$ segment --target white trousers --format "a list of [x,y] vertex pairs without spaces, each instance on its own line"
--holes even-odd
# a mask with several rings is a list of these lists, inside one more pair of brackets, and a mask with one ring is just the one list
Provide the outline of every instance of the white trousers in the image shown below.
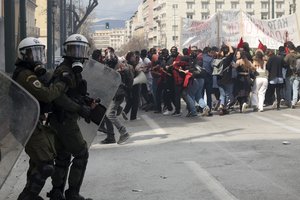
[[251,102],[253,106],[258,106],[256,107],[260,110],[263,110],[263,106],[265,98],[265,94],[268,87],[268,80],[267,78],[263,78],[257,77],[255,80],[252,90],[252,95]]

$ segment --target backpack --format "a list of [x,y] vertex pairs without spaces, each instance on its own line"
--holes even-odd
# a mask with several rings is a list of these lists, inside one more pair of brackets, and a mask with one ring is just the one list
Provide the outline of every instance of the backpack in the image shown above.
[[300,57],[299,57],[295,59],[297,60],[296,61],[295,66],[293,70],[293,71],[296,75],[300,75]]
[[194,70],[192,72],[193,77],[196,78],[203,78],[206,73],[205,69],[202,67],[198,65],[197,64],[194,68]]
[[212,63],[213,69],[212,75],[218,76],[222,76],[225,69],[224,68],[224,63],[223,65],[224,58],[222,59],[214,59]]

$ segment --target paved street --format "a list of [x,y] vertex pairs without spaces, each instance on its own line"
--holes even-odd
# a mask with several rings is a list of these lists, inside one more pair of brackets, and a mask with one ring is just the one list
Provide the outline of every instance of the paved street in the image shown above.
[[[300,155],[300,108],[294,110],[288,109],[282,109],[281,111],[271,110],[261,113],[250,113],[244,114],[236,113],[226,116],[200,117],[194,118],[163,116],[151,113],[139,112],[140,120],[125,123],[132,135],[127,145],[100,145],[99,143],[105,136],[99,133],[90,150],[90,157],[86,176],[81,193],[96,200],[247,200],[295,200],[300,199]],[[27,157],[23,154],[0,193],[0,200],[11,199],[15,200],[24,185],[27,165]],[[49,182],[43,192],[43,196],[50,188]],[[283,144],[283,141],[288,141],[288,144]]]

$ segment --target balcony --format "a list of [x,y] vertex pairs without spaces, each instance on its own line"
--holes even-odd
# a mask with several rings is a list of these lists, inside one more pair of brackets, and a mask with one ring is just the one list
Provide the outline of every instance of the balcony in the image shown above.
[[261,8],[261,12],[265,13],[268,12],[269,12],[269,8]]
[[[246,12],[249,13],[254,12],[254,9],[252,8],[246,8]],[[263,10],[262,11],[263,13]]]
[[36,27],[27,27],[27,32],[28,36],[35,37],[37,38],[40,37],[40,28]]
[[285,9],[283,8],[276,8],[276,10],[275,8],[276,12],[280,13],[284,13],[285,11]]
[[186,13],[193,14],[195,13],[195,9],[193,8],[188,8],[186,11]]
[[211,11],[207,8],[202,8],[201,11],[203,13],[209,13]]
[[195,0],[186,0],[186,3],[195,3]]

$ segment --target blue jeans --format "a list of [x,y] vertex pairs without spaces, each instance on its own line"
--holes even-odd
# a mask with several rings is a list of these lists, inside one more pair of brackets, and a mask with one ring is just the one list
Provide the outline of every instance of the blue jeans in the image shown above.
[[232,83],[228,84],[221,85],[219,86],[220,96],[220,105],[225,105],[225,107],[228,103],[232,103],[234,100],[233,92],[234,86],[234,84]]
[[296,76],[292,76],[290,79],[292,87],[292,94],[293,92],[292,99],[292,105],[295,105],[297,103],[298,99],[298,94],[300,79],[300,77]]
[[127,132],[126,128],[123,124],[118,118],[117,113],[117,111],[119,107],[122,103],[124,101],[124,97],[112,101],[109,106],[107,116],[106,114],[107,119],[106,123],[108,134],[107,132],[107,137],[110,138],[114,138],[114,130],[112,124],[116,127],[121,135],[126,134]]
[[206,102],[204,101],[203,94],[204,83],[204,79],[200,78],[198,79],[193,79],[191,83],[188,85],[188,89],[187,98],[189,109],[192,114],[195,114],[196,112],[195,102],[197,102],[201,108],[203,108],[207,106]]
[[212,107],[212,101],[213,85],[213,76],[207,73],[205,76],[204,90],[203,91],[205,90],[207,98],[207,104],[211,109]]

